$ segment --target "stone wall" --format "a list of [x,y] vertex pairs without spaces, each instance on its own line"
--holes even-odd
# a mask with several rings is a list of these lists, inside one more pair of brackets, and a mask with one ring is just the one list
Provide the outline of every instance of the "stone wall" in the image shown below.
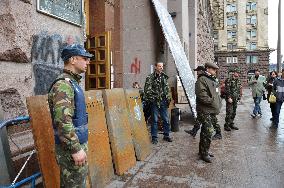
[[[223,52],[215,53],[218,64],[220,68],[219,71],[218,76],[219,74],[220,81],[224,81],[229,76],[228,69],[232,67],[237,67],[239,68],[241,72],[240,77],[244,86],[247,86],[248,77],[248,73],[258,69],[260,70],[261,75],[268,76],[269,72],[269,58],[270,52],[268,51],[260,51],[258,52],[235,52],[233,56],[238,58],[238,63],[227,63],[227,57],[232,55],[230,54],[232,53]],[[246,57],[247,55],[251,55],[258,56],[258,63],[254,63],[247,64],[246,61]]]
[[197,65],[204,64],[207,62],[214,62],[214,46],[213,37],[212,33],[213,25],[212,26],[213,20],[212,13],[210,8],[210,4],[209,0],[199,0],[197,11]]
[[59,55],[61,50],[65,45],[75,43],[84,43],[84,27],[79,27],[52,17],[39,13],[36,9],[36,0],[27,0],[23,1],[15,0],[2,0],[0,3],[0,41],[1,45],[0,50],[0,103],[3,107],[5,119],[11,117],[26,114],[25,101],[25,97],[37,94],[46,94],[49,87],[53,79],[62,71],[63,63]]

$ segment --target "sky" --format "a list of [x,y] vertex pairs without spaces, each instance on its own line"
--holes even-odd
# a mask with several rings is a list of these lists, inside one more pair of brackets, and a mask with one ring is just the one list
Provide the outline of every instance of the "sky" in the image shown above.
[[[277,62],[277,53],[276,48],[277,50],[278,29],[278,0],[268,0],[268,28],[269,26],[268,33],[269,47],[275,49],[275,51],[271,53],[270,59],[270,63],[276,64]],[[281,44],[282,44],[281,49],[283,55],[284,55],[284,12],[284,1],[282,0],[281,5],[282,14],[281,17],[281,34],[282,39]],[[284,60],[284,56],[283,56],[282,61]]]

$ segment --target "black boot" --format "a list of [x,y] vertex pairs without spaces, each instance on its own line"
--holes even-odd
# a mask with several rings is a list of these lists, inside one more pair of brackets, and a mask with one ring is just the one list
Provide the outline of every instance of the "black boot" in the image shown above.
[[200,159],[208,163],[212,163],[212,161],[209,155],[204,155],[206,156],[202,155],[201,154]]
[[231,128],[228,126],[224,126],[224,130],[227,131],[231,131]]
[[213,140],[222,139],[222,137],[221,133],[217,133],[216,131],[216,133],[212,138]]

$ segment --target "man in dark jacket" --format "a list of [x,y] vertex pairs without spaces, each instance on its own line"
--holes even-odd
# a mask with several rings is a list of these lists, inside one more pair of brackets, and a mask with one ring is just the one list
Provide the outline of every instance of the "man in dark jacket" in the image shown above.
[[284,97],[284,69],[282,69],[282,76],[275,79],[274,84],[273,82],[274,93],[276,97],[276,102],[275,113],[273,119],[273,126],[274,128],[278,128],[279,121],[279,117],[281,109],[282,103],[283,105]]
[[157,137],[158,129],[158,114],[159,116],[159,113],[163,123],[163,127],[164,135],[163,140],[167,141],[168,142],[172,142],[172,139],[171,139],[169,134],[170,130],[168,112],[168,108],[171,100],[170,89],[167,80],[168,80],[168,76],[163,72],[163,62],[159,62],[155,64],[155,72],[147,76],[144,88],[144,98],[149,104],[150,102],[151,108],[152,124],[151,129],[152,143],[157,145],[158,141],[158,135]]
[[196,97],[196,102],[197,116],[198,120],[202,125],[200,136],[199,151],[200,158],[206,162],[211,163],[211,159],[209,155],[209,150],[211,142],[212,135],[214,130],[212,123],[216,117],[217,114],[219,114],[221,106],[221,100],[218,85],[218,83],[215,78],[216,72],[219,68],[216,64],[212,63],[206,63],[205,65],[206,71],[202,74],[200,76],[197,80],[195,89]]

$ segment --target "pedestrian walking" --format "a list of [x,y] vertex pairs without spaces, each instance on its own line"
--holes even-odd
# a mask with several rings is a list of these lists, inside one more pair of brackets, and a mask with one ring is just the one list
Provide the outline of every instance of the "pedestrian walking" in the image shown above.
[[197,80],[195,89],[196,97],[196,103],[197,117],[202,126],[201,129],[199,147],[199,151],[200,159],[206,162],[210,163],[212,162],[211,158],[209,152],[211,141],[214,130],[212,120],[219,114],[221,106],[221,101],[219,89],[218,84],[215,79],[216,72],[219,68],[216,64],[212,63],[206,63],[205,65],[206,71],[202,74],[201,74]]
[[273,91],[276,97],[276,101],[275,112],[273,119],[273,126],[274,128],[278,128],[279,122],[279,118],[281,109],[284,99],[284,69],[282,69],[282,73],[281,77],[276,78],[273,84]]
[[255,74],[248,83],[252,90],[252,98],[253,96],[255,106],[254,107],[252,115],[251,113],[252,118],[255,118],[256,116],[260,116],[261,118],[262,114],[260,104],[264,93],[265,91],[265,84],[266,80],[264,76],[260,75],[260,71],[259,70],[255,70]]
[[88,172],[87,156],[88,126],[88,117],[86,111],[86,107],[84,93],[79,84],[81,77],[79,74],[86,72],[90,59],[93,55],[87,52],[82,45],[74,44],[65,47],[62,52],[61,56],[64,62],[64,68],[63,72],[53,83],[49,91],[48,98],[51,115],[53,124],[55,141],[55,149],[56,159],[60,169],[60,187],[86,187],[86,179]]
[[166,142],[171,142],[173,141],[171,137],[170,136],[170,129],[168,111],[169,105],[171,101],[170,89],[167,81],[169,77],[163,72],[163,62],[159,62],[155,63],[155,72],[147,76],[144,89],[144,95],[145,101],[146,101],[150,104],[151,108],[151,112],[152,122],[151,131],[152,143],[157,145],[158,141],[158,121],[159,115],[162,120],[163,128],[163,136],[164,134],[163,140],[168,141]]
[[242,89],[241,81],[239,78],[240,74],[240,70],[237,68],[232,68],[232,69],[228,71],[232,73],[225,81],[225,90],[226,110],[226,114],[224,128],[225,131],[238,130],[239,128],[234,125],[234,121],[236,114],[237,105],[241,98],[241,87]]
[[271,73],[270,71],[269,77],[266,82],[266,86],[265,87],[267,91],[267,100],[270,104],[270,106],[272,117],[269,119],[273,122],[274,122],[273,119],[273,118],[275,115],[276,103],[273,103],[269,102],[269,99],[271,94],[273,90],[273,85],[274,81],[277,77],[278,73],[276,71],[272,71]]

